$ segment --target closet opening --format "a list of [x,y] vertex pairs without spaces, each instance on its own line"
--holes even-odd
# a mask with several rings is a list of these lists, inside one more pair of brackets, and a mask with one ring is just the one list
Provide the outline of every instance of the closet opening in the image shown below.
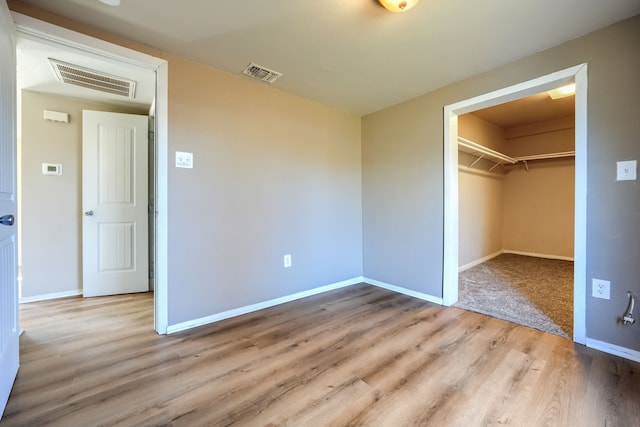
[[[586,269],[586,63],[448,106],[444,110],[445,194],[445,225],[443,283],[443,303],[470,309],[566,337],[580,343],[585,343]],[[551,101],[546,91],[575,82],[576,95]],[[507,296],[500,296],[492,287],[506,284],[511,281]],[[484,301],[485,307],[465,307],[469,300]],[[555,307],[544,307],[549,302],[555,303]],[[537,317],[537,323],[525,322]],[[475,288],[466,288],[470,282]]]
[[569,339],[573,329],[573,294],[575,159],[575,111],[573,94],[553,100],[546,91],[520,99],[458,116],[459,261],[458,301],[454,306],[527,326]]

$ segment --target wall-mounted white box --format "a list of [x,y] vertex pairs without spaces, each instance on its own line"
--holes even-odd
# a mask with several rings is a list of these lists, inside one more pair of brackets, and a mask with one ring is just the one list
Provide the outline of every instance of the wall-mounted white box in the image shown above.
[[57,122],[68,123],[69,121],[69,115],[68,113],[52,111],[48,110],[43,110],[43,117],[45,120]]
[[62,164],[46,163],[42,163],[42,174],[45,175],[62,175]]
[[629,161],[617,161],[617,181],[632,180],[637,180],[637,160],[631,160]]
[[193,153],[185,152],[178,152],[177,150],[176,155],[176,167],[179,168],[193,168]]
[[608,300],[610,299],[610,281],[606,280],[599,279],[593,278],[592,281],[592,297],[597,298]]

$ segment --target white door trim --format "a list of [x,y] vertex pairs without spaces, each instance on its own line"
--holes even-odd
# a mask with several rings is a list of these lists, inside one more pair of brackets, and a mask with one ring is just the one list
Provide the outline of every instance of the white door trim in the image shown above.
[[156,139],[156,222],[157,226],[155,266],[155,330],[161,334],[166,334],[168,322],[168,272],[167,268],[168,246],[168,206],[167,202],[168,194],[167,178],[168,171],[168,64],[166,60],[98,39],[21,14],[12,11],[12,15],[19,36],[78,50],[90,55],[94,55],[150,70],[156,72],[156,127],[155,131]]
[[586,344],[586,225],[587,189],[587,64],[585,63],[570,68],[449,105],[444,107],[444,229],[443,268],[443,304],[449,306],[458,301],[458,152],[457,148],[458,126],[458,115],[464,114],[545,91],[572,81],[576,83],[575,108],[575,170],[574,279],[574,341],[581,344]]

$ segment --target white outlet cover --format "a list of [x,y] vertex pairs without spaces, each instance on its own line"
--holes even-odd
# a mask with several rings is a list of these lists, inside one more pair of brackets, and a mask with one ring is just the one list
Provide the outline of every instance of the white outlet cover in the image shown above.
[[598,279],[593,278],[592,281],[592,296],[595,298],[610,300],[610,281]]
[[632,160],[628,161],[617,161],[617,181],[632,180],[637,180],[637,160]]
[[176,167],[179,168],[193,168],[193,153],[187,152],[182,152],[176,151]]

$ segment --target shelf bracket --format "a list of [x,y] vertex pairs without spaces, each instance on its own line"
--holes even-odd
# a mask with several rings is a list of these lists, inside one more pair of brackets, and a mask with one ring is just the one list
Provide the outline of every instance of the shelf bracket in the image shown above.
[[470,168],[472,167],[482,159],[483,159],[485,155],[483,154],[481,154],[478,158],[473,161],[468,167]]
[[494,164],[489,170],[489,172],[493,171],[493,169],[494,169],[498,166],[502,164],[502,162],[498,162]]

